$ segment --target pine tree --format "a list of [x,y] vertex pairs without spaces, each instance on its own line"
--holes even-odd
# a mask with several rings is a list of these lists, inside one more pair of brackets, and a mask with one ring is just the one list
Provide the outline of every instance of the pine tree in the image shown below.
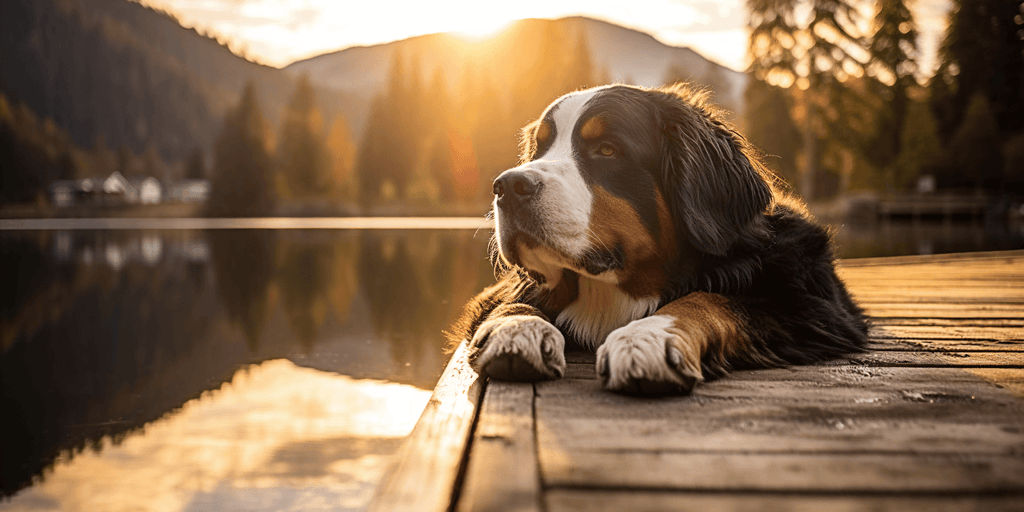
[[1003,158],[1004,164],[1003,168],[1004,186],[1004,191],[1019,194],[1024,193],[1024,132],[1021,132],[1009,138],[1003,148]]
[[207,175],[205,157],[201,148],[196,146],[190,154],[186,162],[184,174],[184,178],[190,180],[197,180],[206,179]]
[[357,177],[355,168],[356,162],[356,150],[348,123],[345,117],[339,113],[335,117],[328,132],[326,144],[330,162],[330,168],[339,197],[348,200],[353,199],[358,191]]
[[800,132],[792,118],[792,99],[787,89],[767,84],[763,81],[751,78],[745,92],[745,134],[754,145],[764,152],[766,165],[790,184],[796,184],[798,177],[797,160],[800,144]]
[[942,154],[941,144],[938,135],[936,121],[927,102],[923,101],[915,101],[910,104],[902,128],[900,139],[901,152],[895,162],[894,171],[891,182],[895,188],[905,190],[911,188],[922,174],[935,173]]
[[746,105],[744,121],[747,137],[765,153],[767,165],[793,186],[798,184],[797,156],[800,148],[800,131],[793,118],[793,99],[790,88],[794,85],[796,78],[796,58],[791,51],[799,30],[792,0],[748,0],[750,37],[748,51],[752,63],[747,72],[749,78],[744,95]]
[[306,198],[332,194],[337,188],[329,167],[330,163],[324,142],[323,124],[322,115],[316,103],[315,92],[307,76],[303,75],[298,80],[295,91],[285,112],[281,127],[276,155],[278,173],[286,195],[293,198]]
[[260,216],[272,214],[276,200],[271,157],[267,149],[267,133],[266,126],[257,101],[255,87],[251,81],[246,84],[241,101],[226,117],[222,130],[215,144],[213,175],[211,179],[211,191],[208,208],[210,214],[220,216]]
[[904,0],[877,0],[877,14],[875,18],[875,29],[870,46],[871,60],[868,69],[875,78],[874,85],[882,100],[883,108],[878,111],[874,136],[871,144],[872,150],[868,152],[874,165],[882,169],[891,165],[900,151],[900,135],[904,122],[909,101],[908,96],[909,90],[917,85],[914,75],[917,69],[917,30],[913,17]]
[[974,95],[981,94],[987,97],[1002,133],[1014,133],[1024,128],[1024,40],[1020,37],[1022,13],[1020,2],[1003,0],[955,0],[946,33],[940,51],[940,64],[933,83],[944,86],[944,94],[931,93],[937,111],[944,112],[940,117],[940,131],[947,140],[959,126]]
[[386,162],[384,156],[384,141],[387,134],[387,113],[385,109],[385,97],[379,93],[372,102],[369,115],[358,154],[357,174],[358,178],[359,202],[365,207],[376,204],[381,198],[382,187],[386,179]]
[[[419,94],[419,78],[411,75],[406,67],[404,58],[400,53],[396,53],[391,68],[385,106],[385,128],[381,142],[381,149],[385,164],[385,173],[394,187],[396,197],[402,199],[406,198],[406,191],[412,180],[414,167],[418,152],[417,137],[413,130],[418,118],[416,98]],[[414,64],[413,69],[419,69]]]
[[994,188],[999,185],[1002,173],[1001,151],[1002,147],[997,121],[988,99],[985,95],[978,93],[972,97],[961,125],[954,134],[950,142],[950,153],[952,162],[956,166],[957,174],[946,176],[946,182],[942,185],[963,186],[975,185]]

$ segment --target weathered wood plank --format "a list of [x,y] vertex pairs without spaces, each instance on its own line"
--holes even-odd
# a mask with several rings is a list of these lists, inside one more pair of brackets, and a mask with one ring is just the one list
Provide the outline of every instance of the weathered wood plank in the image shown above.
[[947,493],[961,492],[982,493],[1024,493],[1024,459],[1018,456],[912,455],[871,454],[809,455],[740,453],[694,453],[598,451],[562,451],[542,449],[540,454],[542,473],[546,483],[552,487],[567,486],[608,487],[620,489],[635,488],[644,492],[663,490],[760,492],[860,492]]
[[483,384],[468,363],[466,344],[464,341],[452,356],[419,420],[397,456],[397,462],[378,488],[368,510],[383,512],[440,512],[449,510],[472,425],[474,421]]
[[967,262],[972,266],[993,265],[991,266],[1017,265],[1024,257],[1024,251],[1018,250],[1000,251],[957,253],[934,255],[920,255],[868,258],[844,259],[840,261],[840,267],[846,269],[876,266],[900,266],[927,265],[960,266]]
[[482,409],[457,510],[691,510],[906,510],[1018,510],[1024,494],[1024,313],[1024,250],[980,255],[951,255],[840,262],[840,273],[874,322],[868,352],[815,366],[733,372],[729,377],[698,386],[691,396],[649,399],[606,393],[595,378],[593,352],[569,351],[566,379],[521,387],[491,386]]
[[552,512],[574,512],[578,511],[601,512],[639,511],[650,512],[752,512],[763,511],[814,512],[827,511],[831,512],[898,511],[960,512],[1021,512],[1024,494],[1005,496],[920,496],[810,495],[773,493],[751,494],[696,492],[668,492],[660,491],[633,492],[618,490],[588,489],[553,489],[547,493],[547,511]]
[[1021,318],[1024,314],[1024,306],[1017,304],[959,304],[928,302],[897,303],[883,298],[873,302],[861,302],[860,304],[871,318],[887,318],[891,317],[910,318],[974,319],[979,318]]
[[872,351],[848,357],[851,364],[859,364],[873,366],[883,366],[946,367],[1012,368],[1024,368],[1024,353],[1003,351],[984,352],[980,351],[962,352],[947,351],[941,352],[881,351]]
[[991,352],[1011,352],[1024,353],[1024,342],[1011,341],[994,343],[987,340],[914,339],[892,339],[870,340],[865,348],[874,351],[905,351],[928,352],[974,352],[978,351]]
[[473,438],[468,467],[457,508],[458,512],[485,512],[489,511],[532,512],[541,510],[541,492],[534,433],[533,405],[534,389],[532,384],[520,383],[490,382],[484,398]]
[[906,338],[931,339],[985,340],[994,342],[1011,341],[1024,342],[1024,329],[1019,327],[989,326],[927,326],[878,325],[870,327],[869,336],[874,339],[902,339]]
[[1024,338],[1024,306],[1014,313],[1021,315],[1016,318],[948,318],[894,317],[871,318],[872,325],[880,327],[888,327],[892,326],[905,327],[923,326],[932,327],[946,327],[959,328],[984,327],[1015,328],[1019,330],[1020,336]]
[[[843,375],[834,379],[823,369],[815,379],[795,380],[743,380],[727,378],[696,387],[692,396],[654,399],[635,398],[601,391],[598,383],[591,380],[569,380],[538,385],[536,403],[538,446],[543,450],[574,452],[580,450],[812,453],[951,453],[1008,455],[1024,453],[1024,404],[1011,394],[967,372],[945,369],[928,372],[916,371],[912,378],[900,378],[901,371],[864,379]],[[1024,380],[1024,369],[1016,372]],[[955,374],[956,380],[941,378]]]
[[939,303],[973,305],[996,304],[1014,305],[1019,306],[1024,304],[1024,297],[1019,290],[1012,289],[1002,290],[995,289],[973,290],[969,289],[958,290],[895,289],[887,291],[860,290],[852,285],[849,290],[856,301],[866,303],[884,302],[925,303]]

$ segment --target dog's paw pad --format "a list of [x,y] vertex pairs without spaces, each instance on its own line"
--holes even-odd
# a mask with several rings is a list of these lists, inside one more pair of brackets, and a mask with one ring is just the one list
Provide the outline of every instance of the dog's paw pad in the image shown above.
[[565,372],[564,343],[563,335],[550,323],[540,318],[526,315],[505,317],[486,322],[479,327],[471,345],[473,348],[469,356],[470,365],[478,374],[505,381],[525,381],[530,382],[560,378]]
[[699,356],[688,358],[681,348],[685,347],[684,342],[671,328],[672,318],[655,316],[636,321],[611,333],[597,351],[597,372],[605,389],[628,394],[651,395],[681,395],[690,393],[697,382],[703,380],[700,369]]

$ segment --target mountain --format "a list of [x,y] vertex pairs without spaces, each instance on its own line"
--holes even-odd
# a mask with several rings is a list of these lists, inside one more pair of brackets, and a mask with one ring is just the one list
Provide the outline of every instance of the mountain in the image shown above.
[[338,91],[367,98],[386,87],[389,65],[397,54],[419,58],[423,80],[428,80],[435,70],[440,70],[449,78],[448,84],[454,87],[456,80],[470,65],[491,73],[499,84],[514,80],[507,71],[517,67],[513,64],[532,49],[528,35],[542,33],[552,26],[568,34],[582,35],[589,45],[594,68],[605,73],[613,81],[648,86],[663,85],[668,76],[704,83],[708,75],[717,74],[725,85],[715,90],[715,100],[738,115],[742,110],[746,75],[710,61],[691,49],[665,45],[648,34],[602,21],[581,17],[572,17],[556,20],[526,19],[515,22],[492,37],[481,39],[449,33],[425,35],[385,44],[351,48],[298,61],[287,66],[284,70],[296,74],[307,74],[314,83]]
[[[255,82],[264,116],[273,128],[294,87],[294,77],[285,71],[244,60],[216,41],[180,25],[173,17],[126,0],[4,0],[3,14],[0,21],[0,90],[14,103],[22,102],[42,117],[51,117],[79,146],[91,147],[100,139],[112,150],[123,146],[140,155],[152,144],[165,161],[182,161],[197,146],[209,153],[227,109],[237,102],[246,80]],[[319,101],[328,120],[338,111],[360,122],[365,115],[363,102],[331,90],[318,90]]]

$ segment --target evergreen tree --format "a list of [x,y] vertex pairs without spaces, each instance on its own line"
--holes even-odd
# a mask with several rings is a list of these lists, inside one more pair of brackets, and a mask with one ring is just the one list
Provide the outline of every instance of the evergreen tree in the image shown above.
[[790,184],[796,184],[798,179],[797,156],[800,145],[800,132],[792,118],[792,99],[787,89],[770,85],[761,80],[750,78],[745,93],[745,134],[754,145],[764,152],[766,165]]
[[915,75],[917,68],[917,31],[913,17],[904,0],[877,0],[877,13],[875,19],[875,31],[870,45],[871,59],[869,70],[876,79],[873,83],[882,100],[883,108],[878,111],[874,136],[871,144],[872,150],[868,152],[874,165],[880,168],[888,167],[900,152],[900,135],[904,122],[909,101],[908,96],[909,90],[916,85]]
[[344,116],[339,113],[334,119],[329,130],[326,143],[330,162],[330,167],[339,197],[350,200],[354,198],[358,190],[355,167],[356,163],[356,150],[348,123]]
[[979,92],[972,97],[962,123],[953,136],[950,142],[950,153],[952,162],[956,167],[956,174],[945,176],[947,183],[939,183],[948,186],[961,186],[978,185],[986,187],[995,187],[999,185],[1002,173],[1001,151],[1002,147],[996,117],[993,113],[988,98]]
[[376,204],[381,198],[382,187],[386,179],[387,165],[384,156],[384,142],[386,135],[387,124],[385,105],[386,98],[379,93],[373,101],[358,154],[358,162],[357,166],[358,178],[359,201],[364,207]]
[[184,178],[190,180],[199,180],[206,179],[207,173],[204,153],[200,147],[196,147],[190,154],[185,165]]
[[944,94],[932,94],[936,109],[944,113],[940,117],[940,131],[946,139],[960,126],[974,95],[981,94],[987,97],[1001,133],[1013,133],[1024,128],[1024,38],[1020,37],[1022,13],[1020,2],[1003,0],[954,0],[948,27],[940,51],[940,64],[933,83],[945,87]]
[[862,21],[851,0],[809,0],[805,3],[794,0],[748,0],[751,34],[749,49],[752,64],[749,73],[753,79],[786,88],[796,85],[800,92],[796,97],[801,103],[803,146],[799,189],[806,199],[813,199],[818,188],[815,182],[823,159],[836,157],[818,147],[823,139],[847,148],[856,145],[856,128],[849,125],[846,117],[838,114],[835,108],[840,102],[849,103],[857,98],[844,90],[844,83],[852,71],[861,69],[861,63],[848,50],[865,46],[857,31]]
[[927,102],[923,101],[915,101],[910,104],[907,113],[906,120],[903,125],[900,140],[901,151],[895,163],[891,184],[897,189],[906,190],[912,188],[922,174],[936,173],[942,153],[941,145],[938,135],[936,121]]
[[215,144],[213,175],[211,179],[211,191],[208,208],[210,214],[220,216],[260,216],[272,214],[276,199],[272,168],[272,160],[267,148],[267,130],[256,97],[255,88],[251,81],[246,84],[240,103],[227,115],[222,129]]
[[749,77],[745,94],[745,123],[746,133],[750,140],[765,153],[767,165],[793,186],[799,183],[797,161],[800,145],[800,131],[793,118],[793,99],[790,88],[794,85],[796,78],[796,58],[791,51],[799,30],[792,0],[748,0],[750,37],[748,41],[748,54],[752,61],[747,73]]
[[[400,53],[396,53],[392,65],[386,99],[385,129],[381,140],[383,156],[386,164],[385,171],[395,189],[395,196],[400,199],[405,199],[407,189],[413,178],[414,168],[418,155],[420,135],[413,131],[420,117],[418,113],[419,104],[417,100],[421,93],[419,76],[413,76],[406,67],[404,59]],[[412,68],[418,70],[418,65],[414,64]]]
[[315,92],[307,76],[303,75],[298,80],[295,91],[285,112],[279,137],[279,145],[277,149],[277,167],[286,195],[293,198],[302,198],[319,196],[335,192],[336,186],[329,168],[330,162],[324,142],[322,115],[316,103]]

